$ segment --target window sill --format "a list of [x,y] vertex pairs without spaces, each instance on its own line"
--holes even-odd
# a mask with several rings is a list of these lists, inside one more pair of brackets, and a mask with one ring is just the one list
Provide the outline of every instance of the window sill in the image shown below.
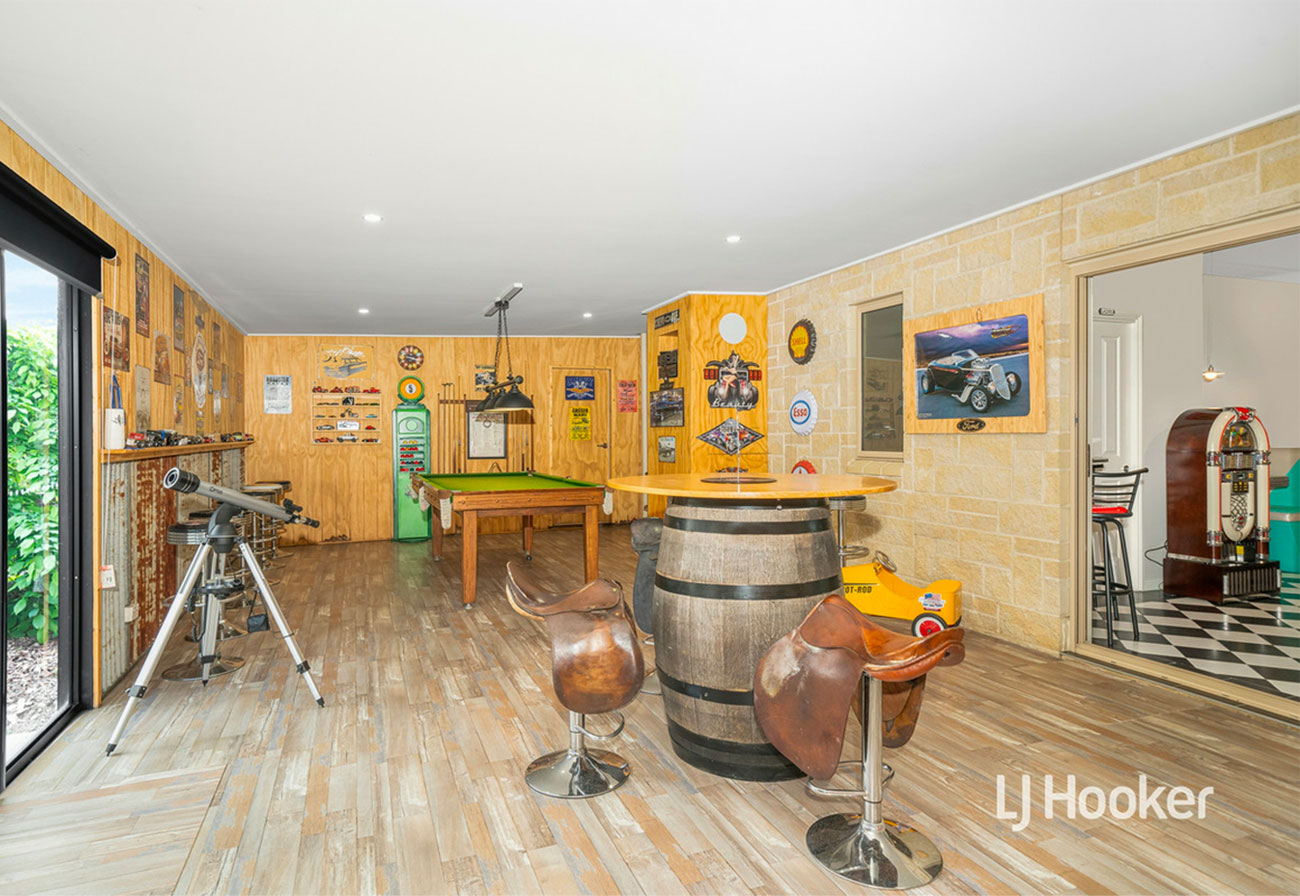
[[878,453],[874,454],[859,454],[848,462],[846,469],[847,474],[866,475],[870,474],[897,477],[902,475],[904,460],[902,455]]

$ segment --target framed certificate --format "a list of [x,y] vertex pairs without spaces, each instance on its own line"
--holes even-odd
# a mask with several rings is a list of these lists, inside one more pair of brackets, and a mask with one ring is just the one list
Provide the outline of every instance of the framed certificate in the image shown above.
[[466,434],[466,455],[468,459],[505,459],[507,455],[507,422],[504,414],[487,411],[467,410]]

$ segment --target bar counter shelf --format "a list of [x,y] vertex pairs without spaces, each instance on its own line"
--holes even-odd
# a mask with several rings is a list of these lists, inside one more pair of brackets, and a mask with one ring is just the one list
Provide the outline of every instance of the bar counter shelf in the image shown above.
[[254,440],[217,442],[182,445],[147,447],[149,448],[105,450],[101,451],[101,461],[108,463],[119,463],[154,458],[222,451],[247,447],[256,444]]

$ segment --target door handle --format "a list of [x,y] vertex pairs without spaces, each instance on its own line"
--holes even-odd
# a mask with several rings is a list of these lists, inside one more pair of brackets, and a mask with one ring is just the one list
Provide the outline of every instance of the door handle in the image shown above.
[[605,449],[609,448],[608,443],[604,442],[596,444],[598,445],[596,446],[603,449]]

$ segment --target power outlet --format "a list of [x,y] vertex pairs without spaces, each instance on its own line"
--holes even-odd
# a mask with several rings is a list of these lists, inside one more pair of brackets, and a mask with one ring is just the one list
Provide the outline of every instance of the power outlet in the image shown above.
[[129,624],[133,623],[137,620],[138,612],[136,605],[132,604],[123,609],[123,619],[124,623]]

